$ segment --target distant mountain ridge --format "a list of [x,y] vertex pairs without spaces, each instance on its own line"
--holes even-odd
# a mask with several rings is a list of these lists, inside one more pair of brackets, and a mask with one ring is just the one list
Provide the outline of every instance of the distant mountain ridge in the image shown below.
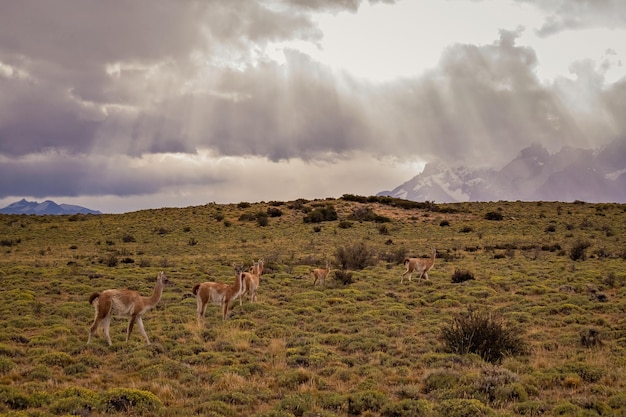
[[80,206],[64,204],[58,204],[50,200],[39,203],[34,201],[32,202],[23,199],[0,209],[0,214],[16,214],[39,215],[56,215],[79,214],[102,214],[100,211],[88,209]]
[[500,169],[475,169],[464,167],[451,167],[440,161],[428,163],[421,173],[390,191],[382,191],[376,194],[382,196],[390,196],[415,201],[452,202],[475,201],[573,201],[626,203],[626,137],[597,149],[585,149],[566,147],[551,155],[541,144],[534,144],[524,149],[510,162]]

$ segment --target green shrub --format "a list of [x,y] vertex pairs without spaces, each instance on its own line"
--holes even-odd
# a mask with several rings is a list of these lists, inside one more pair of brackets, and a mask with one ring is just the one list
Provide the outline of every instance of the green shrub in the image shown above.
[[441,403],[437,404],[434,409],[438,416],[453,417],[485,417],[494,415],[494,411],[476,399],[451,399],[441,401]]
[[16,365],[11,359],[4,357],[0,357],[0,374],[3,374],[8,373],[13,370],[16,366]]
[[443,327],[440,337],[447,352],[461,354],[474,353],[479,355],[486,361],[494,363],[500,362],[505,356],[526,355],[529,348],[517,329],[509,328],[504,325],[501,319],[488,313],[471,309],[466,313],[460,313],[455,316],[452,321]]
[[131,413],[141,415],[152,415],[164,407],[162,403],[152,392],[137,389],[113,388],[107,391],[102,395],[105,411],[110,412],[118,412]]
[[97,410],[101,408],[101,402],[98,394],[90,390],[84,388],[74,387],[56,393],[52,396],[53,400],[48,411],[58,415],[64,414],[77,415],[89,415],[92,410]]
[[30,398],[23,394],[18,390],[10,386],[4,386],[0,385],[0,403],[4,404],[13,410],[22,410],[32,406]]
[[478,392],[485,394],[488,401],[500,404],[513,400],[524,401],[529,398],[524,388],[519,383],[519,376],[515,373],[505,368],[493,367],[486,367],[481,370],[480,375],[474,384],[474,386]]
[[626,410],[626,393],[620,393],[612,396],[608,398],[608,402],[607,402],[610,407],[614,409],[622,409]]
[[598,367],[582,362],[575,362],[571,363],[568,363],[559,368],[563,373],[567,373],[571,372],[576,374],[580,376],[585,382],[590,383],[594,383],[599,381],[606,373],[605,369]]
[[423,400],[404,399],[399,401],[386,404],[381,410],[380,416],[385,417],[412,417],[429,416],[431,411],[431,406],[427,401]]
[[296,417],[302,417],[306,412],[310,410],[314,401],[310,393],[298,393],[296,394],[289,394],[282,399],[279,405],[280,409],[291,413]]
[[224,417],[238,417],[239,413],[232,407],[225,403],[221,401],[211,400],[213,401],[204,402],[194,407],[194,414],[197,415],[207,416]]
[[426,375],[423,381],[423,387],[422,389],[424,393],[428,393],[439,390],[443,390],[450,389],[458,384],[460,379],[460,375],[456,371],[448,370],[436,370],[431,372]]
[[545,403],[540,401],[525,401],[517,404],[513,405],[512,409],[516,415],[525,416],[536,416],[545,414],[549,410],[549,406]]
[[568,401],[564,401],[555,405],[552,410],[552,416],[572,416],[577,414],[581,409],[577,406]]
[[40,363],[48,366],[57,366],[64,367],[74,363],[74,358],[68,354],[64,352],[51,352],[40,357],[39,360]]
[[379,412],[388,402],[388,400],[382,392],[376,391],[365,391],[353,394],[348,397],[348,407],[347,412],[351,415],[359,415],[366,411]]
[[280,378],[278,382],[281,387],[292,390],[297,390],[300,385],[307,383],[311,380],[312,377],[310,373],[306,371],[301,369],[297,369],[297,370],[284,373]]

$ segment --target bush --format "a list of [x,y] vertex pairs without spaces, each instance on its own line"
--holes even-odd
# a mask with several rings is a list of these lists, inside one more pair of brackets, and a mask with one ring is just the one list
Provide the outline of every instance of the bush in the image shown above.
[[255,214],[251,213],[244,213],[240,215],[238,219],[240,221],[255,221],[256,219],[256,218]]
[[90,390],[82,388],[70,388],[53,395],[56,399],[51,405],[49,411],[56,415],[66,414],[73,415],[89,415],[91,411],[99,409],[101,404],[98,394]]
[[470,280],[474,280],[474,274],[468,271],[464,270],[459,270],[457,268],[452,276],[452,283],[459,283],[464,282]]
[[590,328],[580,333],[580,341],[582,345],[587,348],[598,346],[602,346],[603,344],[598,329]]
[[349,221],[345,220],[343,220],[339,222],[338,227],[343,229],[347,229],[352,227],[353,225],[353,223]]
[[270,217],[281,217],[283,213],[282,212],[281,210],[274,207],[268,207],[267,210],[267,215]]
[[258,212],[256,215],[256,220],[258,225],[262,227],[264,227],[268,225],[269,223],[268,216],[269,215],[263,212]]
[[306,412],[310,410],[314,402],[312,396],[307,393],[299,393],[295,394],[288,394],[285,398],[281,400],[280,405],[280,409],[291,413],[297,417],[302,417]]
[[163,406],[162,402],[152,392],[137,389],[111,388],[103,396],[103,401],[107,412],[119,412],[130,413],[140,415],[154,415],[156,411],[160,410]]
[[592,245],[587,241],[582,239],[578,239],[580,240],[576,241],[570,250],[570,259],[574,261],[581,260],[585,261],[586,257],[586,250]]
[[349,272],[345,270],[334,270],[335,278],[336,279],[344,285],[348,285],[354,282],[353,280],[353,276],[352,272]]
[[13,370],[16,366],[15,362],[14,362],[8,358],[4,357],[0,357],[0,374],[3,374],[8,373]]
[[486,212],[485,218],[486,220],[499,221],[503,220],[503,216],[501,213],[495,212],[488,212],[487,214]]
[[16,389],[10,386],[0,386],[0,404],[4,404],[11,409],[16,410],[20,410],[25,409],[31,406],[31,402],[30,398],[22,394]]
[[325,221],[333,221],[338,219],[338,216],[335,210],[334,206],[329,204],[323,207],[316,208],[309,213],[304,217],[304,223],[319,223]]
[[377,412],[389,402],[383,393],[376,391],[364,391],[349,396],[348,401],[348,415],[359,415],[366,411],[370,411]]
[[493,411],[478,400],[474,399],[452,399],[448,400],[445,400],[435,406],[436,415],[450,417],[474,417],[489,416],[493,414]]
[[430,407],[427,401],[423,400],[406,399],[386,404],[381,411],[381,416],[386,417],[413,417],[430,415]]
[[369,266],[375,265],[376,261],[372,252],[363,241],[352,245],[348,245],[341,247],[337,247],[335,257],[336,255],[337,264],[341,265],[341,269],[354,269],[359,270]]
[[525,355],[528,351],[527,344],[520,335],[518,330],[505,327],[500,319],[487,313],[471,309],[466,313],[460,313],[455,316],[452,321],[442,329],[440,337],[444,344],[445,350],[451,353],[461,354],[474,353],[480,356],[486,361],[493,363],[498,363],[506,356]]
[[74,363],[74,358],[68,354],[64,352],[53,352],[42,355],[39,359],[39,363],[49,366],[57,366],[64,367]]

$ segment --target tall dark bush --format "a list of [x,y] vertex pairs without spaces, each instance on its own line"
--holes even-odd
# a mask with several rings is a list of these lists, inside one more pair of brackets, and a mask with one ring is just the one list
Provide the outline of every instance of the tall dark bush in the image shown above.
[[350,245],[348,245],[336,248],[336,255],[337,263],[341,265],[341,269],[364,269],[365,267],[375,265],[376,260],[372,251],[363,241]]
[[471,308],[467,313],[460,313],[455,316],[450,323],[444,326],[441,332],[441,337],[445,350],[451,353],[461,354],[474,353],[479,355],[486,361],[493,363],[498,363],[506,356],[516,356],[528,354],[528,346],[518,330],[505,326],[501,318],[486,312],[481,312]]
[[573,261],[582,260],[586,260],[586,251],[591,245],[587,240],[578,239],[574,244],[570,250],[570,257]]

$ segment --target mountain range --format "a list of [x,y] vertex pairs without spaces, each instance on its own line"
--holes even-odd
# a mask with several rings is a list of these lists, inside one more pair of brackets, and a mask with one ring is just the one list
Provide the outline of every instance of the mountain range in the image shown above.
[[419,174],[390,191],[380,191],[377,196],[388,196],[417,201],[447,202],[516,200],[525,201],[573,201],[626,203],[626,137],[596,149],[586,149],[566,147],[551,155],[541,144],[534,144],[520,151],[514,159],[500,169],[471,168],[462,166],[452,167],[441,161],[429,162]]
[[0,214],[16,214],[39,215],[57,215],[80,214],[102,214],[100,211],[88,209],[80,206],[64,204],[58,204],[50,200],[47,200],[41,203],[35,202],[31,202],[23,199],[0,209]]

